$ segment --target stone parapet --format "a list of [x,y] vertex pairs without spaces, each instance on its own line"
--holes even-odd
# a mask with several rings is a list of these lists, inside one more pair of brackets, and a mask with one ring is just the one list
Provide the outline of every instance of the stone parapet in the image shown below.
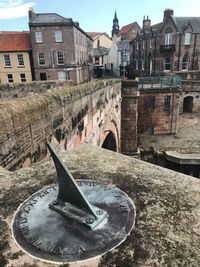
[[[163,267],[169,266],[178,267],[200,267],[200,248],[199,244],[200,230],[200,215],[199,211],[200,201],[200,180],[157,166],[116,153],[107,150],[84,144],[72,151],[66,151],[60,155],[76,179],[89,179],[96,180],[115,185],[127,193],[134,202],[136,206],[136,223],[134,228],[131,233],[123,243],[112,251],[103,256],[98,264],[99,267],[123,266],[130,267],[154,266]],[[14,212],[21,203],[32,194],[42,188],[57,181],[52,160],[47,160],[33,165],[15,172],[10,172],[0,167],[0,266],[5,267],[34,267],[48,267],[53,266],[32,258],[21,251],[15,244],[11,236],[10,227]],[[84,263],[77,266],[91,267],[96,265],[91,265]]]

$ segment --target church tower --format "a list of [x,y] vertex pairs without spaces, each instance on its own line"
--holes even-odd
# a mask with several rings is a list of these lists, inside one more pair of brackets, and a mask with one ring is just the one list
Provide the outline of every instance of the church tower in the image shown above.
[[113,18],[112,34],[112,38],[113,37],[115,33],[116,35],[119,31],[119,25],[117,15],[115,10],[114,20]]

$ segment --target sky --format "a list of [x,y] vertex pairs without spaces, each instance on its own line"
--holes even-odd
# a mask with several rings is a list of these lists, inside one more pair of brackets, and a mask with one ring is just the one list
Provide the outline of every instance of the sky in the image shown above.
[[163,18],[163,11],[167,8],[174,9],[174,16],[200,16],[200,0],[143,0],[103,0],[99,1],[93,0],[0,0],[0,31],[17,31],[28,30],[28,11],[29,7],[32,7],[36,13],[56,13],[62,16],[71,18],[75,21],[79,21],[81,28],[86,32],[106,32],[110,35],[111,34],[112,26],[115,10],[116,10],[119,21],[119,25],[120,27],[136,21],[142,27],[142,23],[143,17],[148,15],[151,20],[151,25],[161,22]]

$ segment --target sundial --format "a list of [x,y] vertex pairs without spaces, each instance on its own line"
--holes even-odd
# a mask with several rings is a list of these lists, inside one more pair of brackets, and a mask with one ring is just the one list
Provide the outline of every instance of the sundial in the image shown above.
[[51,145],[47,144],[56,168],[58,179],[58,184],[50,185],[33,194],[20,205],[15,214],[12,224],[12,234],[15,241],[21,249],[33,257],[44,261],[59,264],[82,261],[100,256],[111,250],[123,242],[130,233],[134,225],[135,219],[135,205],[126,193],[112,185],[103,183],[99,181],[87,180],[75,180],[65,165],[61,160]]

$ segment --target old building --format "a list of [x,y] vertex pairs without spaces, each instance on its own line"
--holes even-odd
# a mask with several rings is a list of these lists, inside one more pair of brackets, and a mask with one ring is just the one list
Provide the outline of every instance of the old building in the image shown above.
[[142,75],[157,74],[171,72],[178,72],[183,73],[192,70],[199,70],[199,61],[198,61],[200,50],[200,17],[175,17],[173,9],[166,9],[164,12],[163,21],[155,25],[151,25],[151,21],[148,16],[143,18],[143,27],[141,32],[132,43],[132,47],[133,51],[132,56],[132,65],[135,75]]
[[0,82],[5,84],[6,83],[13,83],[28,82],[32,81],[32,77],[30,61],[31,44],[30,43],[29,32],[0,32]]
[[110,48],[112,44],[112,41],[109,35],[105,32],[87,32],[88,35],[92,38],[93,42],[93,48],[102,47]]
[[29,11],[29,22],[30,34],[33,52],[33,58],[36,80],[71,80],[78,84],[89,80],[89,69],[88,65],[89,61],[89,51],[87,50],[92,48],[92,40],[79,26],[79,22],[75,22],[70,18],[65,18],[55,13],[46,13],[36,14],[31,8]]
[[117,76],[121,76],[125,77],[130,76],[130,60],[131,48],[130,43],[137,35],[141,30],[141,29],[137,22],[131,23],[122,27],[121,30],[119,27],[117,15],[115,10],[114,20],[113,18],[112,35],[112,45],[109,52],[109,68],[111,72],[112,73]]

